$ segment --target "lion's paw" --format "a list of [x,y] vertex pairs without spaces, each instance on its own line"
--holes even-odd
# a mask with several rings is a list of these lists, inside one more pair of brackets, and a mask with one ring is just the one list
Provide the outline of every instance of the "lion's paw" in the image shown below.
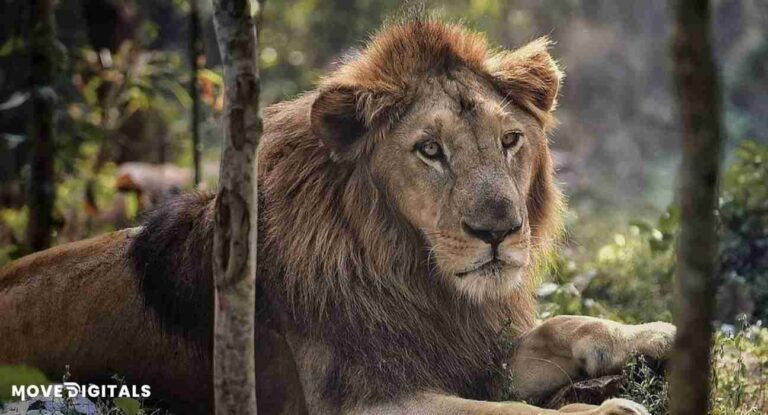
[[606,401],[596,410],[595,415],[650,415],[647,409],[641,405],[632,401],[624,399],[611,399]]
[[662,360],[668,358],[673,345],[676,332],[676,327],[672,324],[661,322],[655,322],[635,326],[631,326],[631,338],[630,342],[636,354],[640,354],[648,356],[654,359]]
[[595,326],[589,335],[574,343],[572,351],[573,355],[586,375],[591,378],[620,372],[623,367],[636,355],[644,355],[655,360],[664,360],[669,357],[674,341],[676,330],[674,325],[662,322],[655,322],[639,325]]

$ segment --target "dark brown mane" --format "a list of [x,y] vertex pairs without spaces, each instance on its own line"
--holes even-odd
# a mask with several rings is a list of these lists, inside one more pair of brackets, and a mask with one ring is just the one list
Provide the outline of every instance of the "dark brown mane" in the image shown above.
[[[514,52],[492,51],[483,37],[458,26],[420,20],[383,29],[364,50],[321,81],[318,91],[346,88],[360,89],[362,110],[368,129],[366,148],[353,162],[338,163],[312,132],[309,114],[319,92],[310,92],[294,100],[270,106],[265,112],[265,129],[260,150],[258,175],[260,205],[258,267],[259,288],[273,310],[281,311],[295,330],[330,347],[332,373],[325,381],[325,395],[336,403],[383,400],[415,390],[439,390],[473,398],[487,398],[488,382],[492,382],[500,354],[499,334],[506,324],[515,334],[532,326],[535,315],[533,281],[510,297],[477,304],[457,294],[436,272],[428,259],[426,242],[390,202],[394,199],[370,171],[367,156],[377,140],[386,140],[388,129],[407,105],[418,79],[462,66],[490,80],[515,101],[532,112],[548,128],[553,120],[547,111],[540,110],[555,99],[545,93],[545,83],[560,82],[540,67],[556,68],[546,52],[546,40]],[[168,324],[185,329],[195,327],[194,319],[210,320],[209,314],[199,312],[201,304],[210,304],[210,266],[207,260],[211,243],[209,199],[166,206],[147,223],[131,251],[147,300]],[[550,241],[559,230],[560,194],[554,184],[549,152],[535,162],[534,182],[528,201],[533,239],[538,242],[537,260],[544,257]],[[496,73],[513,62],[519,66],[515,80]],[[172,298],[154,292],[161,289]]]
[[211,266],[211,255],[213,236],[213,226],[212,195],[194,193],[176,197],[157,209],[146,214],[143,227],[130,246],[128,257],[137,275],[146,304],[156,312],[165,328],[171,332],[178,333],[196,342],[203,341],[200,346],[204,350],[210,346],[210,332],[213,320],[213,312]]

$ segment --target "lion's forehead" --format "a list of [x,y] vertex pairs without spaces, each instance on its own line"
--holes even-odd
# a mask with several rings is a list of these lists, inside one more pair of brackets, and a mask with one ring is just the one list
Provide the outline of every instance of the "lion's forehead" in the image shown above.
[[[498,138],[507,129],[534,130],[532,135],[534,139],[544,134],[534,118],[511,102],[507,101],[491,88],[468,74],[462,83],[453,78],[438,76],[431,79],[422,86],[410,109],[400,122],[394,126],[389,134],[385,135],[385,141],[404,151],[409,151],[415,142],[430,137],[439,139],[451,156],[460,158],[451,161],[459,161],[470,165],[487,164],[494,159],[503,160],[497,150]],[[393,157],[402,157],[401,153],[388,154]],[[504,165],[496,165],[497,169],[502,169]]]

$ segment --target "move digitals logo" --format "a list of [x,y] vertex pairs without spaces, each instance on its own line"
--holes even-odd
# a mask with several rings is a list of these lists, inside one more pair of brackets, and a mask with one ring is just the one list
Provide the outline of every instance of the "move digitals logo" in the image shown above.
[[83,385],[72,382],[65,382],[62,384],[40,385],[12,385],[12,397],[18,398],[22,401],[35,398],[74,398],[78,397],[91,398],[131,398],[135,399],[144,398],[149,398],[151,394],[151,389],[149,385],[92,385]]

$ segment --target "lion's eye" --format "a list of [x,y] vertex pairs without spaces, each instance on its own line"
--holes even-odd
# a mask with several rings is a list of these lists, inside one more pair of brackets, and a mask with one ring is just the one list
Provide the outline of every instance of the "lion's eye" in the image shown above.
[[418,144],[416,149],[423,156],[429,159],[439,159],[443,157],[443,151],[441,145],[437,142],[433,140],[430,140],[425,142]]
[[520,143],[523,137],[523,133],[519,131],[510,131],[503,135],[501,140],[502,146],[506,149],[514,148],[516,146]]

